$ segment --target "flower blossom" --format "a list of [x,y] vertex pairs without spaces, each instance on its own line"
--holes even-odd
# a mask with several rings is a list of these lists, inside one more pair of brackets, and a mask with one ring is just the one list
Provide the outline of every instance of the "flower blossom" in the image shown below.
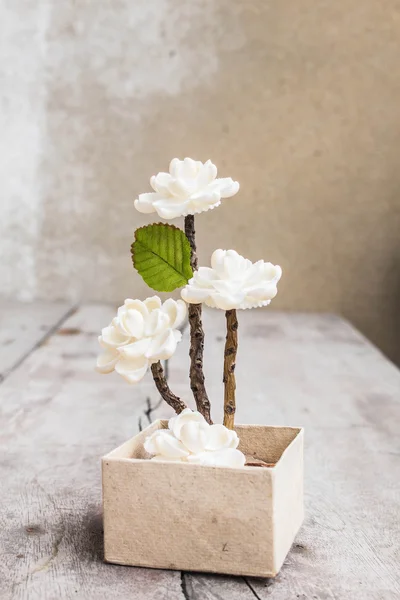
[[169,173],[161,172],[151,178],[150,183],[154,192],[140,194],[134,205],[139,212],[146,213],[152,213],[157,212],[160,217],[166,219],[171,219],[182,216],[191,215],[212,209],[220,205],[222,198],[227,198],[236,194],[239,189],[239,183],[234,181],[230,178],[223,178],[217,179],[217,167],[209,160],[204,163],[188,158],[181,160],[175,158],[170,162]]
[[96,369],[101,373],[109,373],[114,370],[131,383],[136,383],[144,377],[150,365],[156,362],[170,358],[176,350],[177,343],[181,341],[182,335],[178,329],[185,320],[187,311],[186,304],[181,300],[168,299],[162,304],[159,297],[155,296],[144,301],[127,299],[123,306],[119,307],[117,314],[109,326],[103,328],[99,340],[100,345],[104,348],[104,352],[98,356]]
[[157,430],[146,439],[144,447],[147,452],[155,455],[152,460],[162,461],[185,462],[210,466],[243,467],[245,463],[245,455],[237,449],[239,442],[236,432],[220,424],[209,425],[200,413],[187,408],[177,416],[170,419],[168,429]]
[[235,250],[224,250],[218,249],[211,256],[211,267],[200,267],[182,291],[181,296],[186,302],[194,304],[204,303],[211,307],[225,310],[254,308],[268,305],[277,293],[277,284],[281,277],[282,271],[280,267],[260,260],[254,263],[238,254]]

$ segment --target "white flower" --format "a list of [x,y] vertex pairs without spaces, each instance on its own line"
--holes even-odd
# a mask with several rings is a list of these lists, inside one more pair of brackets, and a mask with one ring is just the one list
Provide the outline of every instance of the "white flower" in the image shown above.
[[188,158],[181,160],[175,158],[170,162],[169,173],[161,172],[150,178],[150,184],[154,192],[140,194],[134,205],[139,212],[146,213],[152,213],[157,212],[161,218],[168,219],[199,213],[215,208],[221,204],[221,199],[231,197],[239,191],[239,183],[229,178],[216,179],[217,167],[209,160],[205,163]]
[[186,461],[195,464],[200,464],[206,466],[244,467],[245,465],[246,459],[243,453],[237,449],[227,448],[218,451],[208,452],[204,452],[188,456]]
[[237,450],[239,440],[236,433],[219,424],[209,425],[200,413],[187,408],[177,416],[170,419],[168,429],[157,430],[145,440],[144,447],[147,452],[155,455],[151,460],[162,461],[170,461],[187,462],[209,466],[243,467],[245,463],[245,457],[241,451]]
[[204,450],[207,444],[208,440],[208,433],[209,425],[204,421],[203,423],[197,422],[189,422],[183,425],[181,429],[180,436],[180,440],[188,450],[192,453],[196,453],[200,452]]
[[145,450],[151,454],[161,455],[167,458],[182,458],[189,455],[189,451],[185,449],[184,445],[173,435],[173,433],[167,430],[156,430],[151,436],[147,438],[144,444]]
[[204,417],[201,413],[197,411],[193,411],[189,408],[185,408],[178,416],[172,417],[169,421],[168,427],[179,440],[182,426],[188,423],[204,423],[205,421]]
[[211,258],[211,267],[200,267],[182,291],[181,296],[186,302],[194,304],[204,303],[211,307],[225,310],[254,308],[268,305],[277,293],[277,284],[281,277],[282,271],[280,267],[261,260],[254,263],[238,254],[235,250],[219,250],[215,250]]
[[144,301],[127,299],[124,304],[118,309],[117,316],[112,320],[111,324],[103,329],[99,341],[104,350],[97,360],[97,370],[101,373],[109,373],[114,370],[122,376],[130,383],[136,383],[144,377],[150,365],[161,360],[166,360],[174,354],[178,342],[181,341],[182,335],[178,329],[186,318],[186,304],[181,300],[168,299],[163,305],[159,297],[155,296]]
[[236,432],[227,428],[221,424],[214,424],[210,426],[209,431],[208,442],[207,440],[206,450],[214,451],[226,449],[236,449],[239,443],[239,439]]

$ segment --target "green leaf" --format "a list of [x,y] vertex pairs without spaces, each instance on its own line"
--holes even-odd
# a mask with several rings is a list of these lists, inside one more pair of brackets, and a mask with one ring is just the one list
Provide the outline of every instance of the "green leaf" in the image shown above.
[[159,223],[142,227],[135,231],[135,240],[131,247],[133,264],[148,286],[158,292],[170,292],[185,285],[193,275],[192,269],[190,265],[191,251],[189,242],[184,232],[173,225]]

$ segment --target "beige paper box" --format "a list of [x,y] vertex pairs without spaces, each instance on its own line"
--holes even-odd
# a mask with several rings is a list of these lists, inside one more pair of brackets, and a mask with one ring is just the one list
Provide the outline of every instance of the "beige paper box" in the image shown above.
[[104,518],[105,560],[111,563],[137,566],[264,577],[273,577],[278,573],[303,520],[303,430],[299,428],[244,425],[235,428],[240,438],[240,449],[247,455],[275,465],[270,468],[256,466],[240,468],[212,467],[191,464],[150,461],[143,447],[144,439],[155,430],[168,426],[166,421],[157,421],[138,435],[104,457],[102,462]]

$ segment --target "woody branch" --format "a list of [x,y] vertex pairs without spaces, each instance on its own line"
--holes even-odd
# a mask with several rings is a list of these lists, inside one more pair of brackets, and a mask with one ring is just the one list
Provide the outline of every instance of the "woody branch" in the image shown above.
[[[203,371],[204,337],[204,332],[202,324],[202,304],[189,304],[188,308],[191,340],[190,347],[190,383],[198,411],[203,415],[208,423],[212,423],[210,412],[211,408],[207,393],[205,387],[205,379]],[[195,236],[194,217],[192,214],[185,217],[185,232],[191,247],[191,266],[193,271],[197,270],[197,260]]]
[[223,375],[224,389],[224,419],[223,423],[228,429],[233,429],[236,407],[235,397],[236,385],[235,374],[236,358],[238,343],[238,325],[236,309],[226,311],[226,317],[227,331],[224,355],[224,371]]
[[158,391],[163,399],[168,405],[172,407],[174,411],[178,414],[182,412],[187,407],[185,403],[170,390],[165,374],[165,373],[160,361],[151,365],[151,369],[154,381]]

